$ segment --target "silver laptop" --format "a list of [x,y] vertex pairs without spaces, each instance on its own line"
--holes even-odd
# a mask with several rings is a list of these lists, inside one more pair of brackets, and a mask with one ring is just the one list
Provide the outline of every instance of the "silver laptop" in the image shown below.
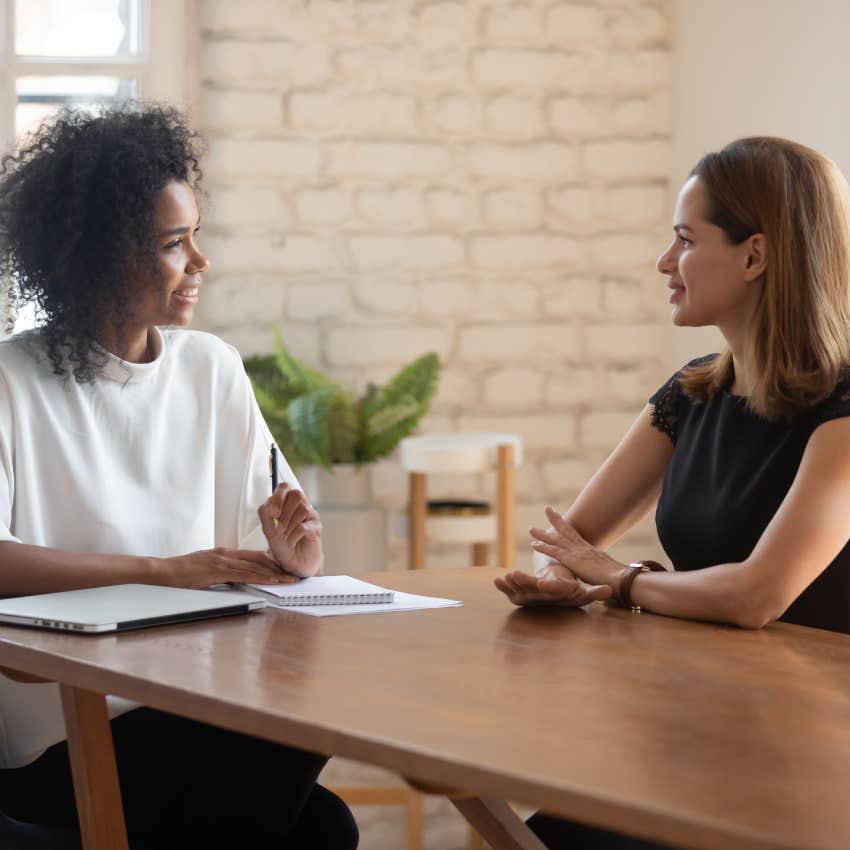
[[265,600],[237,592],[197,590],[141,584],[126,584],[5,599],[0,600],[0,622],[26,626],[84,633],[99,633],[132,630],[151,626],[245,613],[266,606]]

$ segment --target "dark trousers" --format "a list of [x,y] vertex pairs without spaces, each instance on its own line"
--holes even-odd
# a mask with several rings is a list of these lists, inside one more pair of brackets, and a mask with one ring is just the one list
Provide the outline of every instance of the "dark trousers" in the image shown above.
[[[153,850],[197,847],[206,850],[230,850],[240,847],[256,850],[355,850],[359,833],[350,811],[340,799],[315,782],[327,759],[320,756],[147,708],[138,708],[111,721],[129,842]],[[0,810],[18,821],[54,825],[77,825],[77,816],[66,743],[55,745],[33,763],[21,768],[0,771]]]
[[537,812],[526,823],[549,850],[674,850],[667,846],[584,825],[541,812]]

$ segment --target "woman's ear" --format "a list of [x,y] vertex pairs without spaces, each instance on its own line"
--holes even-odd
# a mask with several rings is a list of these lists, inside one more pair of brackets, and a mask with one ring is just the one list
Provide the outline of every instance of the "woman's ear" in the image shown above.
[[745,262],[745,279],[748,281],[755,280],[762,276],[766,270],[767,258],[767,240],[764,234],[758,233],[749,237],[746,243],[747,252]]

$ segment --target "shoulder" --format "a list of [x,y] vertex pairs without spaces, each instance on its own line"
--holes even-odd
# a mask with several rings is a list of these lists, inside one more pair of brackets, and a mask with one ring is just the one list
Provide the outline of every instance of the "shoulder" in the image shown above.
[[720,355],[713,353],[696,358],[690,361],[677,371],[650,397],[649,402],[652,406],[651,421],[652,425],[665,433],[675,445],[677,440],[679,421],[684,411],[691,403],[681,385],[681,377],[687,370],[709,365]]
[[679,370],[677,372],[674,377],[680,377],[686,370],[706,366],[712,363],[720,356],[718,352],[701,356],[690,361]]
[[814,428],[825,422],[850,416],[850,368],[842,376],[829,396],[811,409],[810,414]]
[[161,329],[165,345],[171,353],[177,357],[183,365],[200,369],[212,369],[240,373],[244,371],[240,354],[234,347],[212,333],[185,329]]
[[42,336],[38,329],[35,329],[5,337],[0,340],[0,372],[8,382],[13,382],[19,378],[29,382],[43,374],[47,376],[52,376],[52,370],[48,361]]
[[649,402],[655,404],[664,397],[668,396],[672,394],[682,395],[680,379],[686,371],[708,365],[719,357],[719,353],[712,353],[691,360],[674,373],[653,395]]

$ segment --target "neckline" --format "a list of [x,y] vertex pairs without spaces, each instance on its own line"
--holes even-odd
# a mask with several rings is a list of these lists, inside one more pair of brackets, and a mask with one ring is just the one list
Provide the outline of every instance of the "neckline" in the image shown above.
[[135,363],[124,360],[103,348],[99,347],[102,352],[107,356],[107,361],[100,377],[123,384],[135,383],[149,379],[157,372],[164,358],[164,337],[159,328],[153,327],[149,332],[151,345],[154,356],[151,361],[144,363]]

